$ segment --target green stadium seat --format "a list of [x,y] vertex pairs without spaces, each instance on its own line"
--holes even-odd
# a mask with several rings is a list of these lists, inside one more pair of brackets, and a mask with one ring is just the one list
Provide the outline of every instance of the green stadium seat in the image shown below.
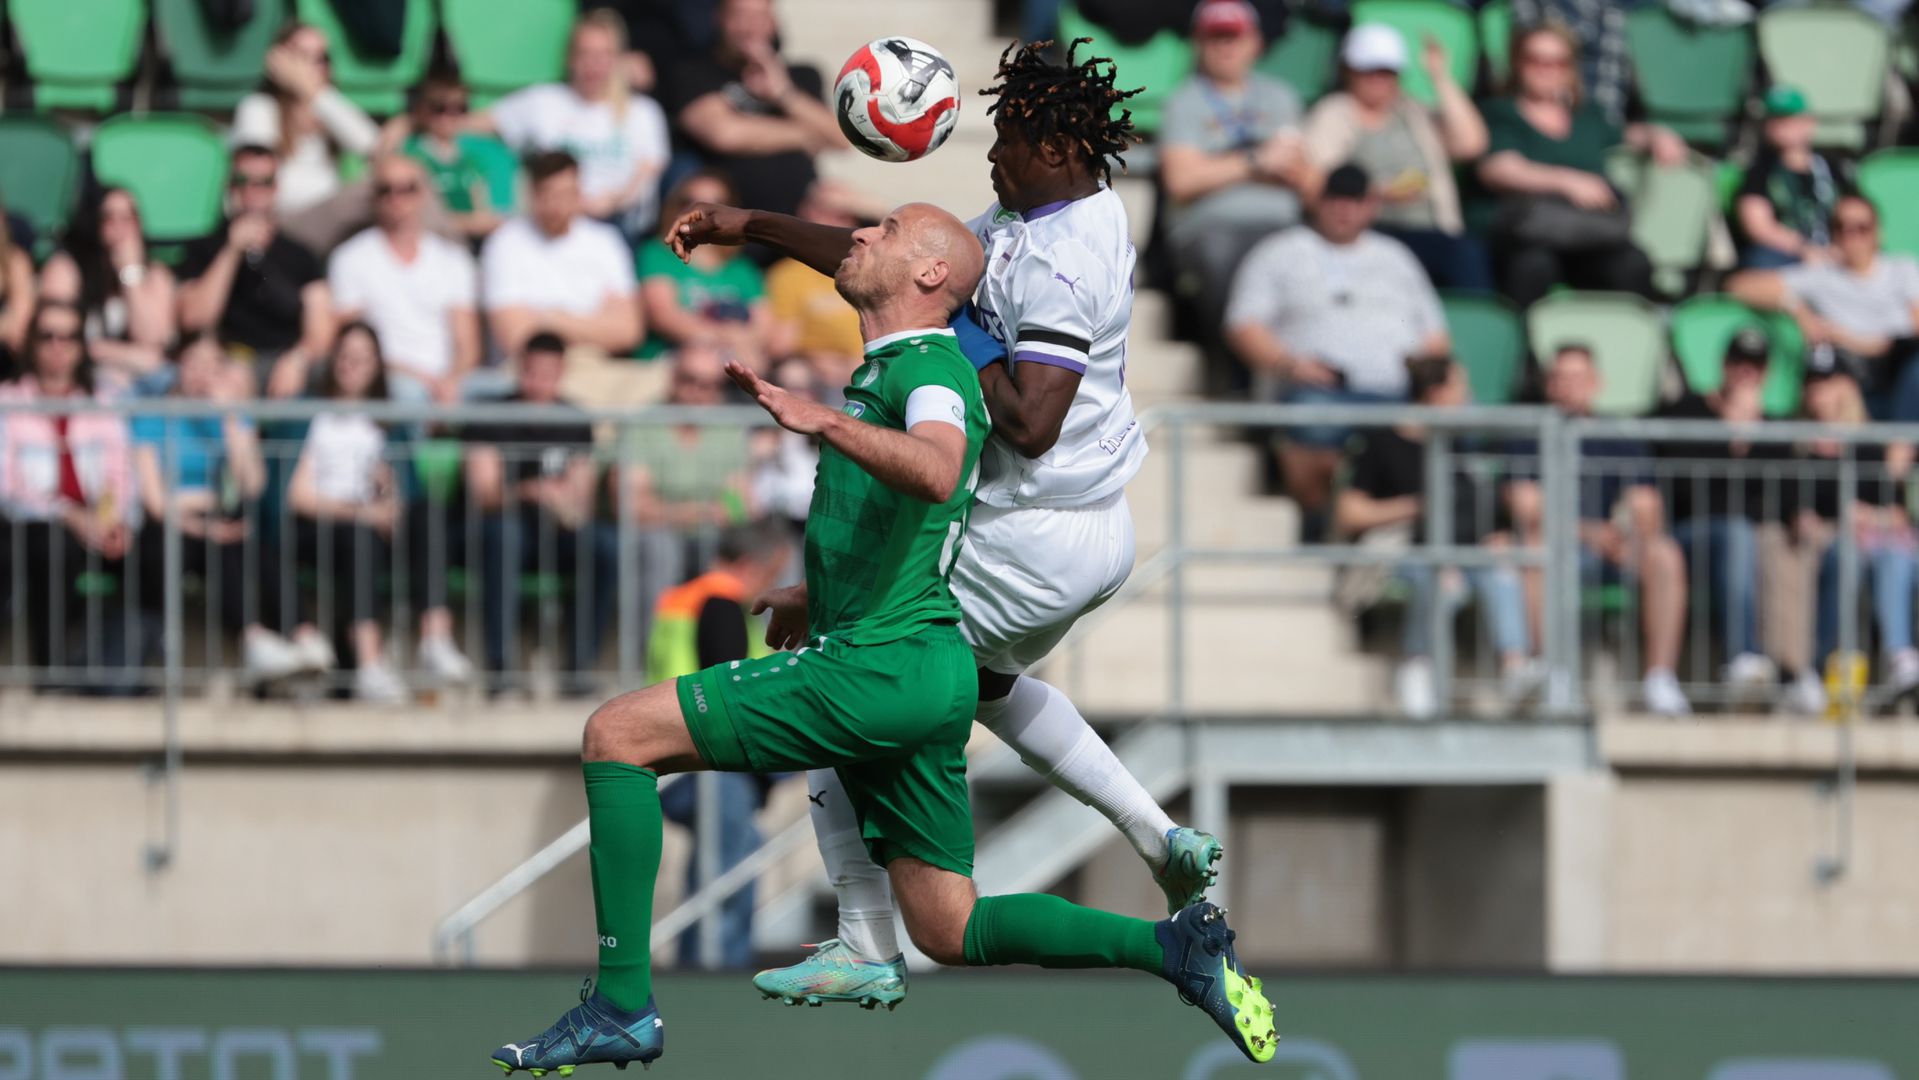
[[77,153],[64,127],[39,117],[0,117],[0,196],[7,208],[30,221],[49,250],[73,208],[79,172]]
[[1491,87],[1496,89],[1504,86],[1508,78],[1513,22],[1510,0],[1495,0],[1480,9],[1478,19],[1480,45]]
[[495,0],[442,0],[444,29],[451,51],[478,107],[508,92],[537,83],[558,81],[564,77],[566,45],[580,6],[573,0],[517,0],[506,6]]
[[1623,293],[1560,291],[1537,301],[1528,312],[1528,335],[1534,354],[1544,360],[1563,344],[1576,343],[1592,348],[1603,383],[1594,410],[1605,415],[1642,415],[1650,411],[1658,401],[1666,348],[1659,310],[1641,297]]
[[1633,213],[1632,230],[1634,242],[1649,256],[1655,269],[1655,283],[1668,295],[1684,292],[1685,273],[1699,266],[1704,258],[1713,220],[1719,213],[1719,194],[1716,167],[1710,163],[1661,168],[1653,167],[1635,152],[1620,147],[1608,155],[1607,174],[1625,192]]
[[1919,151],[1911,149],[1889,149],[1876,152],[1861,161],[1858,172],[1859,189],[1877,205],[1881,219],[1882,244],[1887,250],[1919,257]]
[[1490,405],[1511,403],[1518,392],[1520,372],[1526,347],[1523,318],[1517,308],[1497,294],[1461,291],[1441,292],[1442,307],[1452,341],[1453,354],[1466,369],[1474,402]]
[[1672,346],[1689,389],[1699,394],[1717,391],[1723,380],[1722,366],[1725,348],[1736,332],[1747,327],[1757,327],[1768,334],[1771,348],[1763,399],[1766,412],[1773,416],[1792,416],[1798,411],[1802,386],[1804,341],[1795,320],[1783,314],[1759,312],[1726,295],[1708,294],[1687,299],[1673,309],[1670,323]]
[[162,242],[186,240],[206,234],[220,223],[222,197],[228,173],[228,151],[217,129],[204,118],[188,114],[117,115],[100,124],[92,146],[93,173],[101,183],[125,187],[135,194],[148,238]]
[[202,0],[153,0],[156,33],[163,53],[168,57],[178,88],[178,103],[183,109],[229,111],[260,82],[264,59],[274,36],[291,15],[291,0],[255,0],[255,15],[246,25],[236,30],[212,26],[205,16]]
[[1453,79],[1470,93],[1476,82],[1479,59],[1479,38],[1473,15],[1466,9],[1447,0],[1356,0],[1351,9],[1354,25],[1377,23],[1388,25],[1399,31],[1406,44],[1409,61],[1401,75],[1403,89],[1413,98],[1427,105],[1436,103],[1435,93],[1420,57],[1425,37],[1430,34],[1446,49]]
[[1754,45],[1749,27],[1708,27],[1681,22],[1661,5],[1634,9],[1627,18],[1627,45],[1633,60],[1639,96],[1651,119],[1671,128],[1689,141],[1717,147],[1726,144],[1732,125],[1742,113],[1752,84]]
[[420,0],[408,4],[401,51],[397,57],[370,56],[360,51],[342,26],[330,0],[297,0],[297,18],[322,30],[329,42],[333,82],[348,98],[370,113],[387,116],[403,110],[407,91],[421,80],[431,55],[437,31],[436,5]]
[[144,0],[11,0],[8,10],[24,56],[26,70],[34,85],[34,100],[37,108],[107,111],[115,106],[117,85],[132,78],[137,64],[148,13]]
[[1890,35],[1878,21],[1848,4],[1820,4],[1811,6],[1774,8],[1759,14],[1757,31],[1760,53],[1773,83],[1795,86],[1804,93],[1811,112],[1821,121],[1816,141],[1823,146],[1857,149],[1866,144],[1865,124],[1880,114],[1891,50]]
[[1309,105],[1333,87],[1336,76],[1339,33],[1332,28],[1313,21],[1300,14],[1294,14],[1288,21],[1284,34],[1271,44],[1258,65],[1259,72],[1286,82],[1299,94],[1302,104]]
[[[1122,108],[1131,109],[1134,125],[1140,134],[1149,136],[1157,133],[1164,101],[1190,73],[1193,61],[1191,45],[1185,37],[1170,30],[1163,31],[1142,45],[1130,46],[1117,41],[1104,29],[1087,20],[1072,3],[1061,5],[1059,17],[1059,40],[1066,41],[1084,37],[1093,38],[1092,55],[1111,58],[1118,67],[1120,89],[1144,88],[1143,92],[1125,101]],[[1080,56],[1085,59],[1087,47],[1082,45]]]

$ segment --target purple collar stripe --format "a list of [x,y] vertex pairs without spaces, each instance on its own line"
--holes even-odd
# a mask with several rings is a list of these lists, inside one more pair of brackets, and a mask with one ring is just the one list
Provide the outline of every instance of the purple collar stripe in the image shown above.
[[1024,211],[1021,215],[1023,221],[1030,223],[1044,217],[1057,212],[1069,206],[1074,200],[1067,199],[1050,203]]

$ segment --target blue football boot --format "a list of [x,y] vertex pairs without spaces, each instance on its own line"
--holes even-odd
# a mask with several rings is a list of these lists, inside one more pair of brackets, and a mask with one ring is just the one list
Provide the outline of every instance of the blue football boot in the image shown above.
[[1163,977],[1177,988],[1181,1000],[1204,1010],[1250,1060],[1260,1064],[1271,1060],[1276,1053],[1278,1038],[1274,1027],[1272,1006],[1262,993],[1260,979],[1248,977],[1239,966],[1233,946],[1236,934],[1226,926],[1224,909],[1202,902],[1180,911],[1156,925],[1156,935],[1164,951]]
[[639,1011],[626,1011],[591,989],[590,980],[581,990],[581,1002],[541,1034],[523,1042],[507,1043],[492,1053],[492,1061],[509,1075],[523,1069],[537,1078],[552,1072],[567,1078],[579,1064],[610,1063],[621,1069],[635,1060],[646,1066],[663,1054],[663,1023],[651,996]]
[[780,1000],[787,1004],[820,1006],[828,1002],[852,1002],[870,1010],[883,1005],[890,1011],[903,1001],[907,991],[907,973],[903,955],[884,962],[861,960],[838,939],[831,939],[816,946],[804,960],[790,966],[760,971],[752,981],[765,998]]
[[1153,877],[1166,897],[1169,915],[1202,902],[1206,891],[1217,879],[1218,871],[1215,865],[1223,855],[1223,848],[1214,836],[1192,828],[1178,827],[1167,831],[1168,852],[1165,864],[1153,873]]

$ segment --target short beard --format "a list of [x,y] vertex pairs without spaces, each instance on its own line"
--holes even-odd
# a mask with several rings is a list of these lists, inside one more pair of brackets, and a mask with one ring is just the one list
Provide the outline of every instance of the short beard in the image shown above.
[[866,311],[878,306],[887,298],[891,291],[886,281],[874,279],[885,277],[883,273],[861,274],[859,268],[849,267],[836,274],[834,278],[836,289],[843,298],[858,311]]

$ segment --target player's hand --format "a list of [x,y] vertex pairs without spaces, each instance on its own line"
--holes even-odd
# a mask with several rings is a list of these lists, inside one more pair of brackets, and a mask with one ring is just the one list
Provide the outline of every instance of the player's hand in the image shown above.
[[818,435],[841,414],[836,410],[815,401],[791,393],[765,380],[749,368],[735,360],[726,365],[727,374],[737,386],[770,414],[782,427],[803,435]]
[[772,590],[756,599],[750,610],[752,616],[770,612],[766,641],[769,648],[779,651],[791,649],[803,644],[806,634],[807,591],[804,585],[796,585]]
[[749,211],[712,203],[695,203],[670,224],[663,241],[685,262],[694,249],[703,244],[735,246],[745,243],[745,232],[750,216]]

